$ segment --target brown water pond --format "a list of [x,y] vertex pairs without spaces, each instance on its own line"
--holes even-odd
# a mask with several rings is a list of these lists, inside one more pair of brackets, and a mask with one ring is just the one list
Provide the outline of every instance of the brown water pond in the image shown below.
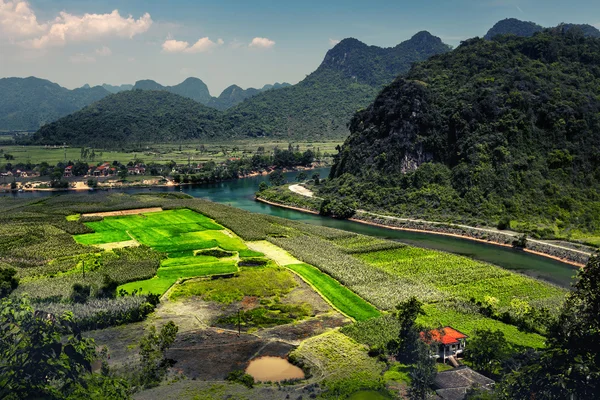
[[265,356],[251,361],[246,369],[246,373],[252,376],[256,381],[267,382],[267,381],[276,382],[293,379],[304,379],[305,377],[304,372],[299,367],[295,366],[285,359],[278,357]]

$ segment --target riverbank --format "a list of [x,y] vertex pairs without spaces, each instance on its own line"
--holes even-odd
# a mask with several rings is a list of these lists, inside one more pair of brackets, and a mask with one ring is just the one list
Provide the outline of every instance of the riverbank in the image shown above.
[[[360,209],[350,221],[388,229],[439,235],[463,239],[510,248],[515,248],[512,243],[518,238],[514,235],[473,227],[460,226],[430,221],[403,219],[389,216],[375,215]],[[580,268],[585,266],[591,254],[581,251],[532,240],[528,240],[522,251],[551,259]],[[294,210],[312,214],[319,214],[315,211],[295,205],[288,205],[257,197],[257,201],[270,205]]]
[[[266,170],[249,172],[232,179],[226,179],[213,182],[176,182],[172,179],[163,176],[151,177],[144,179],[132,181],[126,181],[108,179],[98,182],[98,186],[90,187],[87,183],[88,179],[92,179],[97,180],[97,177],[87,176],[71,180],[68,188],[53,188],[47,187],[48,182],[38,181],[18,182],[15,189],[10,189],[10,184],[0,185],[0,194],[4,194],[28,192],[77,192],[93,190],[134,189],[168,188],[206,184],[211,184],[234,180],[267,176],[275,171],[275,168],[267,168]],[[285,173],[303,171],[309,171],[317,169],[326,168],[328,165],[321,163],[316,163],[309,167],[300,166],[293,168],[285,168],[281,171]]]

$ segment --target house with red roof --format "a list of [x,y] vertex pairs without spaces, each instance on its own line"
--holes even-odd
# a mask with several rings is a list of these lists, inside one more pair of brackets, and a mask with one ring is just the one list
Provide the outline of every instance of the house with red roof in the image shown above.
[[422,340],[429,344],[438,344],[438,351],[435,357],[440,358],[445,362],[449,357],[456,357],[463,353],[465,348],[466,340],[468,336],[461,332],[449,326],[447,326],[442,328],[420,333]]
[[73,167],[72,165],[68,165],[64,170],[63,176],[66,178],[69,178],[73,176]]

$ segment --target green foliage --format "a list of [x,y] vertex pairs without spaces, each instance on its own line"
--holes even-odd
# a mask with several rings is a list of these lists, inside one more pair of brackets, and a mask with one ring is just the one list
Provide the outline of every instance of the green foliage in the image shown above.
[[178,328],[171,320],[167,324],[163,325],[158,333],[154,325],[150,326],[148,334],[142,338],[139,345],[140,351],[139,351],[141,366],[140,384],[146,387],[150,387],[158,385],[165,375],[170,364],[169,360],[166,357],[166,352],[176,339]]
[[355,214],[356,210],[355,211],[356,205],[348,200],[341,200],[326,198],[321,204],[319,212],[321,215],[330,216],[341,219],[346,219],[350,218]]
[[600,75],[597,70],[600,54],[600,39],[582,37],[574,31],[557,28],[528,38],[501,37],[491,41],[472,38],[450,53],[434,57],[413,67],[405,78],[399,79],[382,91],[373,105],[355,115],[350,125],[351,134],[336,157],[330,179],[318,194],[323,197],[329,196],[356,201],[360,208],[375,212],[445,221],[460,221],[467,218],[492,225],[503,218],[528,224],[531,235],[568,237],[570,231],[577,230],[590,234],[600,230],[600,204],[598,200],[600,159],[596,156],[600,147],[600,136],[596,128],[600,122],[600,101],[596,95],[600,89]]
[[432,350],[431,347],[420,340],[417,341],[417,354],[415,362],[409,371],[410,381],[408,392],[409,399],[414,400],[424,400],[428,399],[433,391],[432,388],[437,371],[435,359],[431,357]]
[[4,268],[0,267],[0,299],[6,297],[13,291],[18,287],[19,283],[19,279],[20,278],[16,277],[17,271],[13,268]]
[[91,285],[83,285],[79,283],[75,283],[72,287],[72,290],[70,298],[73,303],[85,303],[91,295]]
[[359,343],[369,346],[372,353],[382,353],[387,351],[389,343],[398,339],[400,331],[400,323],[397,318],[390,314],[385,314],[379,317],[357,322],[352,324],[346,325],[339,330],[341,332],[353,339]]
[[275,301],[270,304],[264,305],[247,310],[241,311],[239,316],[234,314],[220,318],[216,322],[230,326],[235,326],[240,322],[242,327],[247,328],[266,328],[280,325],[289,324],[295,321],[304,319],[312,314],[312,309],[309,304],[305,303],[299,304],[283,304]]
[[464,354],[466,360],[472,363],[474,369],[490,377],[495,377],[498,375],[502,362],[510,355],[511,349],[502,331],[494,331],[487,329],[476,329],[474,335],[469,339],[468,344]]
[[227,381],[233,382],[237,382],[242,384],[249,388],[253,388],[255,382],[253,377],[251,375],[247,374],[246,374],[244,370],[236,370],[231,372],[230,372],[226,378]]
[[91,372],[91,364],[97,356],[93,340],[81,337],[69,314],[57,315],[34,312],[26,299],[15,300],[3,299],[0,302],[0,396],[4,399],[39,398],[62,399],[68,395],[73,385],[82,382],[86,374]]

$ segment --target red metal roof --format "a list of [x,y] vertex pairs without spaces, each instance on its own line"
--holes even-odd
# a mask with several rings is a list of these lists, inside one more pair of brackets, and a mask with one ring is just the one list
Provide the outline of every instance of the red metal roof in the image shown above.
[[[459,342],[459,339],[463,339],[468,337],[468,336],[457,330],[451,327],[447,326],[440,329],[431,330],[429,333],[433,342],[438,342],[446,345],[451,344],[455,344]],[[421,331],[421,338],[425,341],[425,333]]]

